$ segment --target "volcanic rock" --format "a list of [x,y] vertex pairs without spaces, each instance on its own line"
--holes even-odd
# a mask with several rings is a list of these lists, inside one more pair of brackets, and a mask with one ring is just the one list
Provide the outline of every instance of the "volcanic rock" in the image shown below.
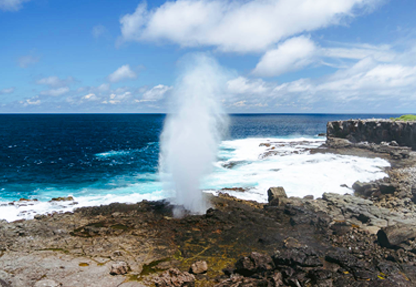
[[271,206],[278,206],[285,202],[285,199],[287,199],[287,196],[285,191],[283,187],[270,187],[267,192],[268,194],[268,201]]
[[184,272],[178,271],[180,270],[176,268],[172,268],[162,273],[159,277],[155,279],[155,283],[156,287],[191,287],[195,286],[195,279],[194,275],[187,273],[189,272]]
[[400,244],[404,243],[409,240],[416,238],[416,225],[402,224],[397,224],[380,229],[377,235],[379,244],[384,247],[393,248],[398,248]]
[[272,258],[268,255],[262,254],[254,252],[248,256],[240,258],[235,265],[236,273],[240,274],[244,276],[249,276],[255,273],[259,273],[267,271],[273,270],[274,266]]

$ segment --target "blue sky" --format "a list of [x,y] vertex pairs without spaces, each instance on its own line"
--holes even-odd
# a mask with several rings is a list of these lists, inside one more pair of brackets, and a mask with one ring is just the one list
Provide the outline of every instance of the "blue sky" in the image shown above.
[[204,52],[212,56],[234,76],[227,81],[227,95],[222,101],[227,112],[334,113],[415,113],[416,85],[416,0],[389,1],[385,0],[295,0],[231,1],[221,0],[133,1],[86,0],[82,1],[54,0],[0,0],[0,113],[25,112],[169,112],[168,101],[173,91],[180,59],[189,53]]

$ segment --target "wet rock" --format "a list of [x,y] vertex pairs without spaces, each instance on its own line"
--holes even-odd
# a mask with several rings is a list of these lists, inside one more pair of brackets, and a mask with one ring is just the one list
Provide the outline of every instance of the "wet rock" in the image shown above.
[[37,199],[31,199],[21,198],[20,197],[19,202],[36,202],[39,200]]
[[232,188],[222,188],[221,191],[230,191],[239,192],[243,192],[247,191],[247,188],[238,187],[234,187]]
[[359,181],[358,181],[354,183],[352,187],[356,193],[366,196],[371,196],[373,193],[378,191],[379,189],[378,185],[374,183],[362,183]]
[[63,285],[59,283],[58,283],[53,280],[49,279],[43,279],[45,280],[41,280],[35,283],[34,287],[58,287]]
[[[155,279],[155,283],[156,287],[191,287],[195,286],[195,279],[194,275],[190,274],[187,272],[182,272],[178,269],[176,268],[172,268],[162,273],[159,277]],[[226,286],[228,285],[223,285]]]
[[53,198],[49,201],[51,202],[55,202],[70,201],[74,201],[74,198],[71,196],[67,196],[69,197],[61,197]]
[[416,225],[400,224],[397,224],[380,229],[377,235],[379,244],[383,247],[394,248],[398,248],[400,244],[404,243],[409,240],[416,238]]
[[202,260],[201,260],[192,264],[190,268],[190,273],[195,274],[201,274],[206,273],[208,269],[208,265],[206,261]]
[[396,190],[397,189],[396,185],[389,183],[382,183],[379,185],[380,191],[383,194],[393,194]]
[[250,276],[255,273],[259,273],[272,270],[274,269],[273,259],[268,255],[262,254],[256,252],[252,252],[249,256],[243,257],[238,260],[235,265],[235,272],[244,276]]
[[285,191],[283,187],[272,187],[267,190],[268,195],[268,201],[271,206],[278,206],[282,204],[287,198],[286,192]]
[[111,275],[124,275],[128,273],[129,269],[129,267],[126,262],[120,261],[121,262],[117,262],[111,265],[110,272]]

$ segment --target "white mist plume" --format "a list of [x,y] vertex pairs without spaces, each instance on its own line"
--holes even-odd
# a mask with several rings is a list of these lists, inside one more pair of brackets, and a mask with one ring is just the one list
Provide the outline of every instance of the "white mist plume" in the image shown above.
[[[165,190],[173,190],[176,194],[173,203],[180,206],[193,213],[204,213],[208,207],[200,188],[201,180],[210,173],[216,158],[221,137],[227,126],[228,118],[221,108],[221,99],[224,94],[227,78],[226,73],[213,58],[203,54],[194,54],[186,59],[184,72],[179,78],[174,88],[171,104],[172,112],[166,119],[161,137],[160,167]],[[180,212],[177,208],[176,215]]]

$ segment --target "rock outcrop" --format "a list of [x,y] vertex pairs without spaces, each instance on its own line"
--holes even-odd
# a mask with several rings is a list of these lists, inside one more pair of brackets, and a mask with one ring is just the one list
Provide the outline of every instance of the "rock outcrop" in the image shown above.
[[414,150],[416,150],[416,122],[397,121],[380,119],[372,119],[370,120],[352,120],[328,122],[327,127],[327,138],[331,137],[348,139],[351,143],[366,142],[380,144],[383,142],[390,143],[390,145],[410,146]]

